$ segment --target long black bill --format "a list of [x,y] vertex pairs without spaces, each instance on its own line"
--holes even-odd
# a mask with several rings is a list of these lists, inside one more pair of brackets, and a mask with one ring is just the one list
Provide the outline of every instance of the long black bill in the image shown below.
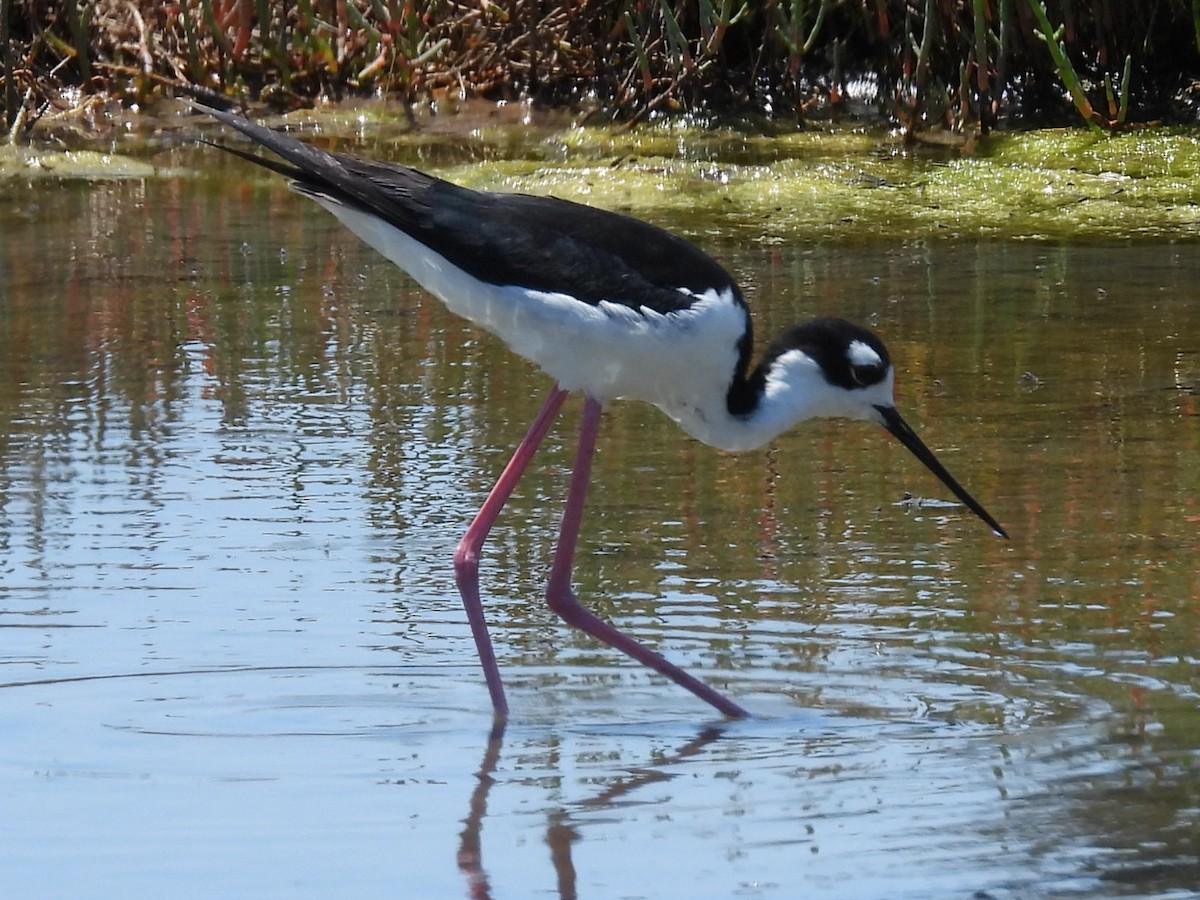
[[953,492],[955,496],[980,518],[991,527],[996,534],[1007,539],[1008,534],[974,497],[970,495],[944,467],[929,448],[922,441],[894,407],[877,405],[875,408],[879,411],[884,421],[884,427],[908,449]]

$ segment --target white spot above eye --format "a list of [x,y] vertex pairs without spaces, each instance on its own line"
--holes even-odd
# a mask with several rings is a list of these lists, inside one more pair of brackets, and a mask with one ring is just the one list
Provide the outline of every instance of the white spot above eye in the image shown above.
[[878,353],[865,342],[858,340],[852,340],[847,347],[846,356],[852,366],[878,366],[882,364],[882,360]]

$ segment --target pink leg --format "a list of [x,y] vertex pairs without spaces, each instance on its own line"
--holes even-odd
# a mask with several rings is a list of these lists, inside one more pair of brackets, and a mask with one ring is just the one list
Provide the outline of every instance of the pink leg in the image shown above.
[[574,554],[580,527],[601,413],[601,404],[588,396],[585,401],[576,455],[562,525],[547,589],[547,602],[550,608],[565,621],[660,673],[711,705],[728,717],[743,718],[750,714],[712,688],[605,622],[583,607],[572,591],[570,584]]
[[502,717],[507,715],[508,708],[494,650],[490,640],[480,597],[478,573],[480,550],[491,528],[529,463],[565,400],[567,392],[556,385],[458,545],[454,558],[456,580],[474,639],[496,715]]

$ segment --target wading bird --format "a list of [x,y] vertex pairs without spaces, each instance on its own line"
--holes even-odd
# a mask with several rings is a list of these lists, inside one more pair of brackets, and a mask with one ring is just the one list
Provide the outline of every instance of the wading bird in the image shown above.
[[508,705],[480,599],[478,568],[481,546],[569,392],[583,393],[582,419],[563,519],[545,594],[549,607],[565,621],[647,665],[730,717],[747,716],[745,709],[593,614],[578,601],[571,588],[572,567],[603,402],[620,398],[653,403],[692,437],[724,451],[759,448],[798,422],[819,416],[874,421],[893,435],[999,536],[1008,537],[1000,525],[946,470],[896,410],[893,397],[894,371],[885,345],[874,333],[839,318],[822,317],[788,328],[771,343],[754,366],[750,312],[737,284],[715,260],[681,237],[631,217],[551,197],[470,190],[410,168],[326,152],[231,113],[195,106],[281,157],[283,162],[224,145],[215,145],[289,178],[295,191],[314,200],[453,311],[502,339],[510,349],[541,367],[555,382],[550,394],[460,542],[454,557],[455,576],[497,716],[506,716]]

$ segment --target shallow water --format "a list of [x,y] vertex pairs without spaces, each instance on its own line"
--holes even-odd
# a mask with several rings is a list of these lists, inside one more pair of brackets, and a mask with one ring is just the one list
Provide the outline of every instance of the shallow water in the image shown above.
[[[1042,241],[972,234],[826,234],[782,242],[773,227],[750,239],[744,202],[702,220],[638,192],[622,205],[698,239],[745,282],[763,336],[800,317],[832,311],[878,328],[898,363],[901,410],[954,472],[1011,532],[1005,543],[958,506],[886,435],[857,423],[811,423],[758,453],[724,456],[685,438],[655,410],[617,404],[606,410],[575,580],[581,597],[603,615],[724,689],[756,717],[726,724],[688,694],[561,626],[540,604],[579,408],[572,400],[485,550],[483,589],[514,716],[497,735],[448,562],[458,537],[549,388],[543,377],[423,295],[316,208],[214,151],[160,151],[160,177],[117,181],[8,181],[0,199],[0,777],[0,869],[30,897],[141,895],[210,896],[908,897],[1191,896],[1199,884],[1200,736],[1199,681],[1200,347],[1197,234]],[[939,162],[889,161],[918,180]]]

